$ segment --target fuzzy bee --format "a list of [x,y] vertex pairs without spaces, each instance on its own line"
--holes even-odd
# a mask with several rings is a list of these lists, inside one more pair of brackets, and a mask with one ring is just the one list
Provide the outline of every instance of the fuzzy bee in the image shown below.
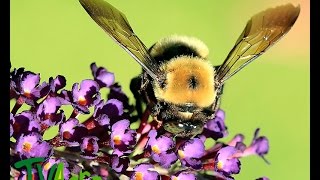
[[180,137],[192,137],[202,132],[204,125],[209,119],[213,119],[220,105],[220,101],[224,84],[226,81],[240,70],[262,54],[270,47],[288,32],[295,22],[300,12],[300,7],[288,4],[265,10],[253,16],[247,23],[245,28],[232,49],[224,61],[221,66],[212,66],[208,59],[208,48],[203,42],[193,37],[173,35],[162,39],[157,42],[148,49],[133,31],[125,15],[108,3],[103,0],[80,0],[81,4],[94,21],[116,42],[134,58],[141,66],[143,70],[142,74],[131,80],[130,88],[136,98],[136,102],[138,114],[142,113],[141,106],[142,102],[145,102],[152,113],[153,117],[162,122],[165,130]]

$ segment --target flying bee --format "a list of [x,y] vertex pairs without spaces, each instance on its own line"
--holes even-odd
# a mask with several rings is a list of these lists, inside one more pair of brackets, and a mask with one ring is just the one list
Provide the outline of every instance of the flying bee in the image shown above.
[[208,48],[203,42],[193,37],[181,36],[175,35],[164,38],[157,42],[148,49],[133,31],[129,23],[124,14],[108,3],[103,0],[80,0],[81,4],[94,21],[116,42],[134,58],[141,66],[143,70],[142,74],[131,80],[130,88],[136,99],[136,103],[138,114],[142,113],[141,106],[142,102],[146,103],[153,117],[162,122],[164,129],[169,132],[174,134],[179,137],[192,137],[202,132],[205,123],[209,120],[214,118],[220,104],[222,92],[225,81],[262,54],[270,47],[288,32],[295,22],[300,12],[300,6],[295,7],[291,4],[282,5],[274,8],[270,8],[255,15],[248,21],[242,33],[236,42],[234,46],[224,61],[221,66],[212,66],[208,58]]

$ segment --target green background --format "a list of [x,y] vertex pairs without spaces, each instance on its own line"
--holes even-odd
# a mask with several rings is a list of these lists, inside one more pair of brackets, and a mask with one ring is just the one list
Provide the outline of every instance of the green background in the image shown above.
[[[210,61],[215,65],[219,65],[225,58],[243,29],[248,19],[256,13],[267,8],[290,2],[301,5],[301,13],[295,25],[286,36],[259,58],[229,80],[226,84],[224,91],[222,106],[226,113],[226,123],[230,135],[222,140],[227,141],[237,133],[243,133],[246,137],[245,142],[250,144],[254,131],[257,127],[261,128],[260,134],[268,137],[270,141],[270,152],[265,156],[272,164],[266,165],[261,158],[254,156],[241,159],[242,167],[240,174],[235,176],[236,179],[243,180],[253,179],[263,176],[267,176],[272,179],[309,179],[310,158],[309,113],[309,86],[310,32],[309,1],[284,0],[271,0],[261,1],[251,0],[233,1],[229,0],[219,1],[206,0],[200,1],[144,1],[140,0],[132,1],[109,0],[112,4],[126,15],[135,32],[148,47],[160,38],[172,34],[181,34],[194,36],[204,41],[210,49]],[[67,78],[67,88],[71,87],[73,82],[79,82],[83,79],[92,78],[89,66],[94,60],[98,66],[103,66],[115,73],[116,79],[123,87],[125,92],[132,97],[128,86],[131,78],[137,75],[141,70],[138,64],[103,32],[87,14],[78,1],[72,0],[10,0],[10,24],[11,51],[10,59],[13,67],[24,67],[28,70],[41,74],[41,79],[47,81],[50,76],[63,75]]]

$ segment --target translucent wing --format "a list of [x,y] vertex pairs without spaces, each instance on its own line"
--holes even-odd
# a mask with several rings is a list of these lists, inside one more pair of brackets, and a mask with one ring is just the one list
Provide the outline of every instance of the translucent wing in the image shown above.
[[81,4],[94,21],[114,40],[132,56],[142,67],[153,79],[157,79],[158,68],[157,63],[149,56],[146,46],[142,42],[135,34],[132,29],[124,14],[105,1],[103,0],[79,0]]
[[280,6],[273,8],[268,9],[255,15],[248,21],[246,26],[233,48],[230,52],[225,60],[218,70],[215,79],[218,84],[222,85],[225,81],[262,54],[270,47],[288,32],[295,22],[299,14],[300,10],[300,6],[294,7],[291,3],[286,5]]

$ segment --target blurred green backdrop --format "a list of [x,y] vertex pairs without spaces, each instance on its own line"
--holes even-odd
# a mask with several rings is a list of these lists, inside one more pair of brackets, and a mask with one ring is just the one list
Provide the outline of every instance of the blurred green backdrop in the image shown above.
[[[309,127],[309,88],[310,72],[309,65],[310,19],[309,12],[310,4],[308,0],[273,0],[259,1],[251,0],[233,1],[229,0],[221,1],[204,0],[200,1],[171,1],[167,0],[159,1],[122,1],[110,0],[109,2],[125,14],[136,33],[148,47],[160,38],[172,34],[182,34],[196,36],[207,44],[210,50],[210,60],[215,65],[222,63],[243,29],[248,19],[256,13],[267,8],[290,2],[301,6],[301,13],[296,23],[289,33],[263,55],[227,82],[224,93],[222,107],[226,112],[226,122],[229,132],[229,136],[223,140],[228,140],[241,131],[246,137],[246,143],[250,143],[254,131],[257,127],[261,128],[260,134],[268,137],[270,141],[270,152],[266,157],[272,164],[266,165],[261,158],[254,156],[241,159],[242,166],[241,173],[234,177],[239,180],[248,180],[263,176],[267,176],[273,179],[309,179],[310,160]],[[123,50],[106,35],[87,14],[78,1],[74,0],[10,0],[10,32],[11,44],[10,59],[13,67],[24,67],[28,70],[41,74],[42,80],[48,80],[49,76],[64,75],[67,79],[67,88],[71,87],[73,82],[79,82],[83,79],[92,77],[89,66],[94,60],[98,66],[104,66],[109,70],[115,73],[117,81],[121,83],[126,93],[132,97],[128,86],[131,78],[141,71],[139,65]]]

